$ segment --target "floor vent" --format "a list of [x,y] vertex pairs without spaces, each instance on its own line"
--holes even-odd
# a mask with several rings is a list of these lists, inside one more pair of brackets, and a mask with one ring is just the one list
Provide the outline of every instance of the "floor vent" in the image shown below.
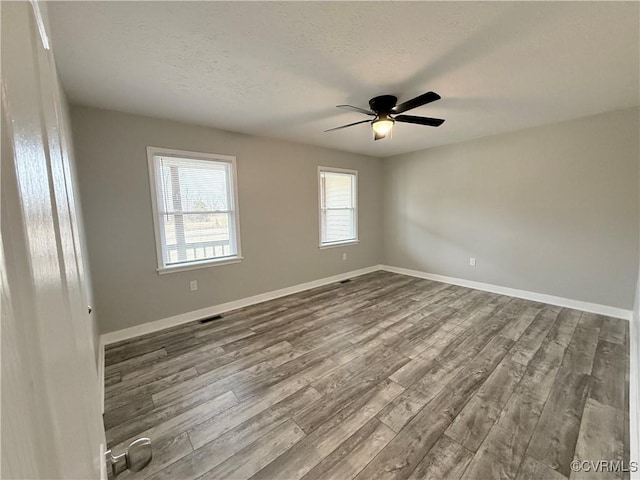
[[347,280],[343,280],[338,283],[345,284],[351,282],[351,279],[345,279]]
[[208,323],[212,321],[218,320],[222,318],[222,315],[216,315],[203,319],[200,320],[199,323],[202,324]]

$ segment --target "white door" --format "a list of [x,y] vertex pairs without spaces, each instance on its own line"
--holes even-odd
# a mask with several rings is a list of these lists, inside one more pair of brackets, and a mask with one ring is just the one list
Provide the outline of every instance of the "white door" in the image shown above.
[[65,120],[65,104],[59,88],[52,52],[44,48],[46,41],[46,23],[39,21],[38,9],[26,2],[0,2],[2,63],[2,153],[0,194],[2,200],[0,265],[2,274],[1,389],[2,426],[0,448],[0,478],[98,478],[104,474],[104,433],[100,410],[99,387],[90,317],[87,311],[88,288],[82,257],[77,207],[74,195],[73,168],[70,157],[70,139]]

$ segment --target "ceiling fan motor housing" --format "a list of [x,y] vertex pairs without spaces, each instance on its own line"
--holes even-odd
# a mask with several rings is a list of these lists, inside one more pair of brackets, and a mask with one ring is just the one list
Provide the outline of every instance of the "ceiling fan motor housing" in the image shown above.
[[382,113],[388,114],[396,106],[397,102],[397,97],[390,95],[383,95],[372,98],[369,103],[371,110],[379,114]]

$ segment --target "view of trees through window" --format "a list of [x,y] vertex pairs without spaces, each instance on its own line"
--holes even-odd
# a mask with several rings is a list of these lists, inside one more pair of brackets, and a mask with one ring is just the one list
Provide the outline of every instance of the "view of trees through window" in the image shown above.
[[158,211],[164,236],[165,264],[169,265],[236,255],[234,232],[235,214],[233,210],[233,201],[230,163],[169,157],[156,157],[160,202]]

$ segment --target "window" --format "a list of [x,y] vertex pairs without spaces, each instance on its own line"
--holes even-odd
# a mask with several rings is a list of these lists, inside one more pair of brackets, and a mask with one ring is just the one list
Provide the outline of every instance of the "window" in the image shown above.
[[354,243],[358,241],[357,236],[357,171],[325,167],[319,167],[320,220],[320,246],[323,247],[348,243]]
[[174,271],[240,260],[240,244],[238,228],[235,157],[147,147],[154,218],[159,272]]

